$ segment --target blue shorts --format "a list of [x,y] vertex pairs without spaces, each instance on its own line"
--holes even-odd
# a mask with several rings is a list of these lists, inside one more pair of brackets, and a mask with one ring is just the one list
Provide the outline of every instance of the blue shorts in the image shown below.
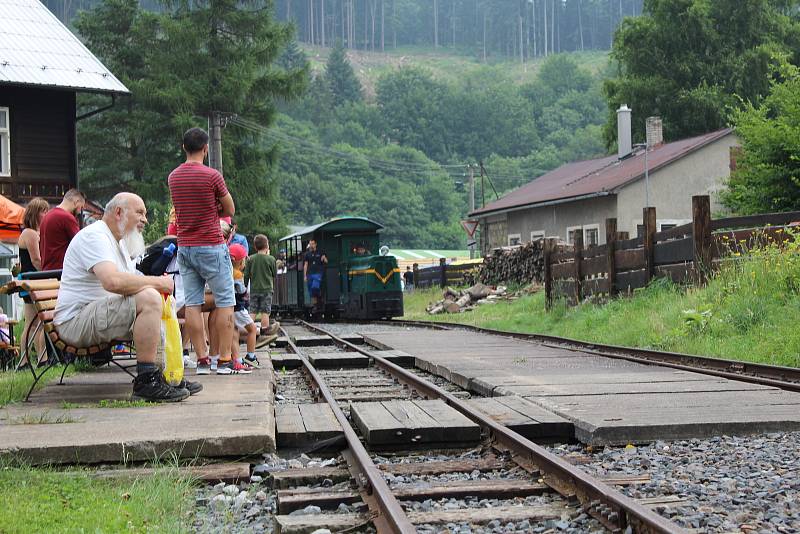
[[215,306],[219,308],[235,306],[235,297],[232,266],[227,245],[221,244],[212,246],[183,246],[178,248],[178,267],[183,283],[186,306],[201,306],[204,302],[204,293],[207,284],[215,300]]
[[321,293],[322,275],[321,273],[311,273],[307,275],[307,284],[309,293],[313,297],[319,297]]

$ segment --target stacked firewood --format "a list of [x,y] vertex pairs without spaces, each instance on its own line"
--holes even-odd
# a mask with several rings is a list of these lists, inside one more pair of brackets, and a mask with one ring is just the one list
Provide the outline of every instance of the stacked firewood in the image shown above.
[[[544,240],[539,240],[512,247],[495,248],[491,254],[484,258],[480,274],[480,281],[485,284],[519,284],[542,283],[544,278],[544,255],[543,248]],[[558,251],[562,247],[557,247]]]
[[453,313],[460,313],[472,309],[477,305],[493,303],[504,298],[507,292],[506,288],[502,286],[494,288],[480,283],[478,283],[467,289],[458,290],[448,287],[443,290],[443,299],[431,304],[427,308],[428,314]]

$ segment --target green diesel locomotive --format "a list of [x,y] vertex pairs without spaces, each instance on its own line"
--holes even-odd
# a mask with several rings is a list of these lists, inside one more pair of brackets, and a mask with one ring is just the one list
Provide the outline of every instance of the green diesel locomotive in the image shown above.
[[[395,257],[388,254],[388,248],[380,247],[379,232],[384,226],[362,217],[342,217],[300,230],[281,239],[277,248],[282,263],[277,276],[273,301],[273,312],[282,315],[320,315],[327,319],[386,319],[403,315],[403,300],[400,271]],[[313,239],[317,242],[317,250],[324,254],[327,259],[322,280],[321,295],[315,308],[304,279],[303,264],[308,242]]]

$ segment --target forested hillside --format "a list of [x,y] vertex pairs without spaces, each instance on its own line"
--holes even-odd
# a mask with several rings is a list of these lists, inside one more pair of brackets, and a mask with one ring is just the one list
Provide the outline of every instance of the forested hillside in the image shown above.
[[[793,94],[797,84],[800,41],[797,0],[428,0],[256,0],[243,4],[212,0],[187,3],[176,0],[46,0],[62,18],[86,8],[70,24],[133,93],[114,108],[79,123],[80,174],[83,186],[100,201],[125,188],[141,193],[158,219],[168,210],[165,177],[180,159],[179,134],[189,125],[204,126],[211,110],[234,114],[223,133],[224,170],[237,200],[242,230],[280,236],[288,224],[310,224],[342,214],[366,215],[386,225],[385,237],[391,246],[457,248],[466,242],[458,222],[468,211],[469,176],[474,176],[479,206],[563,163],[607,153],[615,145],[615,109],[624,102],[634,108],[634,139],[641,142],[646,116],[661,115],[667,140],[737,124],[748,149],[735,172],[727,202],[735,209],[748,212],[797,207],[796,162],[800,160],[795,124],[800,122]],[[81,113],[108,104],[102,97],[81,96]]]

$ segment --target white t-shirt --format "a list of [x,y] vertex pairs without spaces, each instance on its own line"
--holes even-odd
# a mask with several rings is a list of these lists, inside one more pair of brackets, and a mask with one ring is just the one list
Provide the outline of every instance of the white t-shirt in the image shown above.
[[135,266],[123,244],[116,240],[105,222],[101,220],[79,231],[70,243],[65,256],[54,319],[56,325],[64,323],[76,315],[86,304],[115,295],[103,289],[101,283],[92,270],[95,265],[104,262],[113,262],[120,272],[135,273]]

